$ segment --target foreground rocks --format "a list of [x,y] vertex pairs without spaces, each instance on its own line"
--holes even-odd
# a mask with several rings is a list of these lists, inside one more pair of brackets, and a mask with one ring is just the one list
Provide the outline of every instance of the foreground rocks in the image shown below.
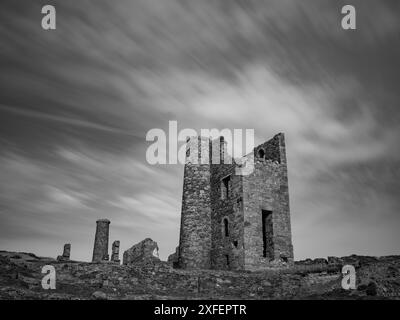
[[[374,257],[351,256],[328,260],[324,259],[300,261],[290,268],[283,270],[273,270],[258,272],[243,272],[200,270],[194,271],[174,269],[166,262],[158,261],[157,263],[143,264],[141,259],[138,263],[131,262],[127,265],[120,265],[113,263],[93,263],[70,261],[56,261],[55,259],[38,257],[33,254],[0,251],[0,299],[105,299],[109,300],[124,299],[400,299],[400,256]],[[341,288],[341,269],[343,264],[355,265],[357,278],[357,290],[346,291]],[[41,268],[45,265],[53,265],[56,270],[56,290],[43,290],[41,284],[42,277]]]

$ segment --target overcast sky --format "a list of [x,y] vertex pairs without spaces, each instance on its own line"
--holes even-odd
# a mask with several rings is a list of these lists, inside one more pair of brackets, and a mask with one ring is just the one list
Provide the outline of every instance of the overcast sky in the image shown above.
[[110,218],[110,242],[121,239],[121,252],[148,236],[159,243],[161,258],[165,259],[178,245],[183,169],[181,165],[150,166],[146,161],[146,132],[153,128],[168,129],[168,120],[177,120],[179,128],[255,129],[256,142],[261,143],[279,132],[286,133],[292,229],[295,258],[338,256],[352,254],[378,255],[399,254],[400,232],[400,150],[399,146],[400,124],[400,5],[398,1],[350,1],[357,9],[357,30],[346,31],[341,28],[341,7],[349,2],[326,0],[233,1],[215,0],[51,1],[57,11],[57,30],[48,32],[41,28],[41,7],[50,1],[18,0],[1,0],[0,9],[0,249],[24,251],[54,257],[61,254],[63,243],[72,243],[71,259],[91,260],[96,218]]

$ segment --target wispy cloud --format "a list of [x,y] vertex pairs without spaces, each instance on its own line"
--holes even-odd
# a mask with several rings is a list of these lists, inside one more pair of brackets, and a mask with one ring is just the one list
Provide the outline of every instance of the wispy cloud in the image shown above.
[[127,135],[137,136],[136,134],[125,131],[120,129],[107,126],[88,121],[62,116],[53,115],[42,112],[35,111],[29,110],[24,110],[17,107],[13,107],[0,104],[0,111],[11,113],[27,117],[53,122],[59,122],[64,124],[86,128],[90,129],[94,129],[103,131],[110,132]]
[[111,238],[121,240],[122,250],[148,236],[158,241],[163,259],[173,251],[178,241],[183,169],[181,165],[151,166],[146,162],[146,132],[153,128],[168,129],[168,120],[177,120],[179,128],[253,128],[259,144],[279,132],[286,133],[294,245],[296,258],[351,253],[382,254],[396,253],[400,226],[398,190],[400,153],[397,147],[400,131],[398,58],[400,54],[398,4],[391,1],[353,1],[357,11],[357,31],[345,32],[340,26],[342,1],[293,0],[259,1],[198,1],[124,0],[111,4],[107,1],[54,2],[59,16],[56,32],[44,32],[39,25],[41,1],[6,1],[0,12],[0,120],[0,192],[1,242],[6,249],[29,250],[45,255],[57,255],[64,242],[72,242],[72,257],[78,259],[90,259],[96,218],[111,218]]

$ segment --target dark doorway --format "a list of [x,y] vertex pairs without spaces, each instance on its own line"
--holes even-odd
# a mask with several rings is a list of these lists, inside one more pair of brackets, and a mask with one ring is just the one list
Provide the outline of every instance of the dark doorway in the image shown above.
[[273,259],[273,254],[274,250],[273,245],[273,232],[272,215],[272,211],[264,210],[262,210],[262,227],[263,249],[263,257]]
[[229,222],[227,218],[225,218],[224,221],[224,229],[225,237],[228,237],[229,235]]

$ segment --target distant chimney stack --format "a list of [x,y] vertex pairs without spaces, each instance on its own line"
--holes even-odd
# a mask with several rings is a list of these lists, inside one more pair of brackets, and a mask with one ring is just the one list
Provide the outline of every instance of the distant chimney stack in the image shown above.
[[115,263],[120,263],[119,256],[120,241],[117,240],[113,242],[112,247],[112,252],[111,261]]
[[96,230],[94,246],[92,262],[96,262],[107,261],[109,260],[108,249],[109,233],[109,229],[110,221],[107,219],[101,219],[96,221]]
[[57,259],[59,261],[69,261],[70,259],[71,244],[65,244],[63,249],[63,253],[62,256],[58,256]]

